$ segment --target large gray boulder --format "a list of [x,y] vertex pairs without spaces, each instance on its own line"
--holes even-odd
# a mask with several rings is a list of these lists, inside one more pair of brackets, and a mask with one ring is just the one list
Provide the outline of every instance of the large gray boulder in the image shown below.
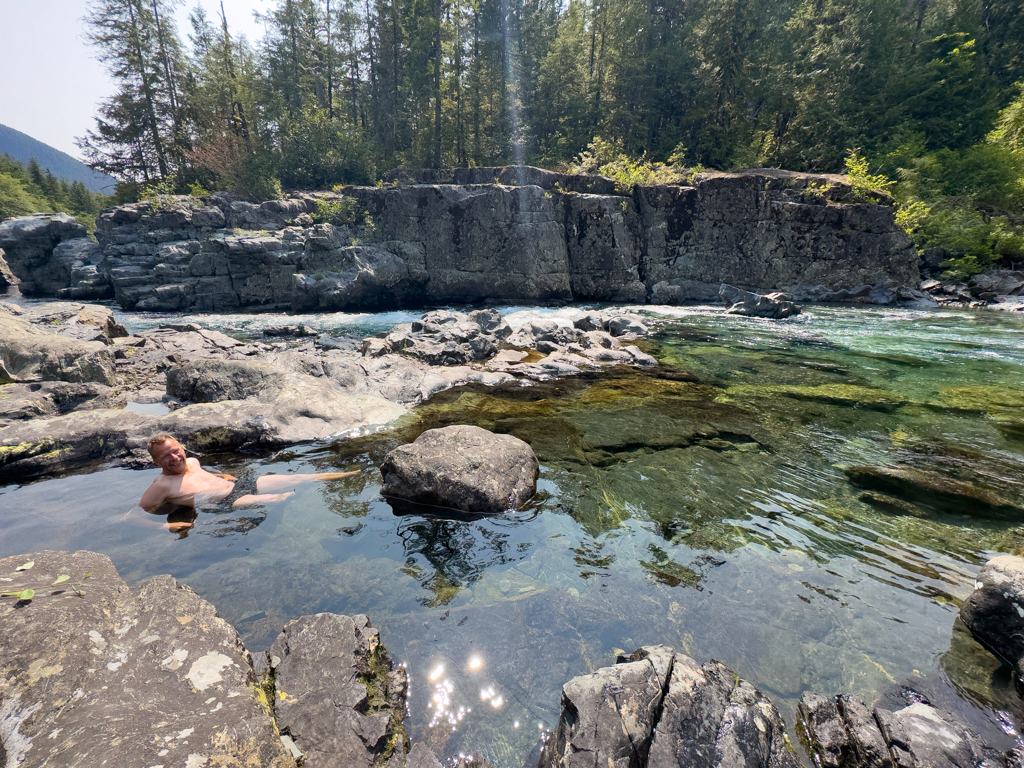
[[924,700],[918,700],[894,711],[877,706],[873,711],[851,696],[826,697],[808,692],[802,695],[799,706],[800,720],[814,763],[822,768],[973,768],[980,765],[997,766],[1016,766],[1020,757],[1012,753],[1002,754],[984,744],[971,727],[949,712],[941,710]]
[[763,295],[744,290],[723,283],[719,291],[719,297],[727,306],[726,313],[752,317],[757,317],[771,319],[781,319],[801,313],[801,308],[780,293],[771,293]]
[[394,502],[406,501],[474,513],[495,514],[518,508],[535,493],[539,464],[530,445],[510,435],[497,435],[479,427],[464,424],[425,431],[411,444],[400,446],[387,455],[381,467],[384,482],[380,494]]
[[267,653],[267,663],[276,691],[274,707],[278,728],[291,738],[304,756],[304,764],[318,768],[363,768],[404,765],[408,738],[402,723],[406,713],[407,676],[403,667],[395,667],[380,640],[379,634],[366,617],[324,613],[303,617],[286,625]]
[[47,332],[21,319],[0,311],[0,383],[46,381],[91,382],[113,385],[117,382],[113,355],[102,342],[82,341]]
[[0,247],[4,252],[4,259],[11,271],[20,281],[19,290],[26,296],[56,295],[57,291],[68,287],[72,281],[70,264],[66,258],[54,257],[55,249],[64,241],[86,238],[86,229],[72,217],[64,213],[51,214],[40,214],[8,219],[0,223]]
[[280,390],[286,382],[286,373],[268,364],[255,360],[226,360],[208,358],[189,362],[168,371],[166,389],[168,395],[176,399],[198,403],[211,403],[229,400],[240,400],[261,395],[271,390]]
[[85,551],[72,553],[48,551],[0,560],[3,591],[36,590],[30,602],[0,597],[0,755],[8,767],[33,768],[44,766],[144,766],[257,765],[272,768],[292,768],[295,764],[275,732],[273,721],[257,699],[254,673],[236,630],[218,616],[214,607],[169,576],[155,576],[133,590],[120,578],[107,556]]
[[702,666],[689,657],[662,646],[648,646],[618,660],[617,664],[571,680],[563,688],[561,713],[556,730],[543,753],[542,768],[686,768],[690,766],[742,766],[746,768],[795,768],[800,764],[789,743],[781,717],[769,700],[723,665],[713,661]]
[[1001,555],[988,561],[976,579],[974,592],[960,605],[960,618],[977,640],[1000,660],[1015,670],[1018,676],[1024,674],[1024,590],[1024,559],[1010,555]]

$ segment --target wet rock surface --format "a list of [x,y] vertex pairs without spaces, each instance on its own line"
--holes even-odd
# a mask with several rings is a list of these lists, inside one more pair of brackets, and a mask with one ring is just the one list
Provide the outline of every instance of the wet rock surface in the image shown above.
[[1019,676],[1024,674],[1024,566],[1024,559],[1010,555],[1001,555],[988,561],[976,580],[974,590],[961,606],[959,617],[978,641]]
[[[612,181],[599,177],[572,177],[528,167],[400,171],[393,186],[345,188],[342,193],[356,200],[359,215],[346,222],[313,222],[318,202],[339,200],[338,193],[296,193],[287,198],[254,205],[220,192],[205,201],[171,196],[103,211],[97,222],[98,248],[88,244],[81,227],[58,217],[31,217],[9,221],[0,240],[14,275],[23,281],[26,294],[86,298],[113,295],[124,308],[155,311],[233,311],[243,307],[323,311],[378,310],[452,302],[499,301],[595,301],[676,303],[714,298],[719,284],[744,276],[743,287],[761,291],[779,290],[813,300],[891,303],[901,288],[919,284],[916,250],[894,222],[892,209],[881,196],[874,204],[854,203],[844,177],[806,175],[763,169],[734,174],[699,173],[689,186],[640,187],[631,195],[616,194]],[[827,194],[808,191],[811,185],[830,187]]]
[[411,444],[398,447],[387,455],[381,467],[383,478],[382,495],[394,505],[407,502],[482,514],[497,514],[518,508],[535,494],[539,463],[528,443],[510,435],[497,435],[479,427],[464,424],[425,431]]
[[218,616],[213,606],[169,576],[152,577],[132,590],[118,575],[108,557],[85,551],[72,553],[47,551],[0,560],[4,591],[35,588],[31,601],[0,598],[0,723],[0,745],[7,764],[28,768],[45,765],[155,765],[294,766],[257,697],[253,670],[236,631]]
[[727,313],[751,317],[757,317],[771,319],[781,319],[799,314],[802,310],[787,295],[780,293],[773,293],[762,295],[739,289],[731,285],[723,284],[719,291],[719,298],[728,306]]
[[975,731],[952,713],[935,706],[917,692],[907,691],[907,706],[892,710],[877,705],[873,710],[856,698],[846,695],[827,697],[808,692],[802,695],[799,706],[800,728],[815,763],[825,768],[970,768],[974,766],[1017,766],[1020,756],[1019,751],[1001,752],[984,744]]
[[800,764],[787,738],[781,716],[768,699],[717,661],[700,665],[691,658],[663,646],[647,646],[626,657],[620,657],[617,664],[571,680],[563,686],[562,709],[557,728],[545,748],[541,763],[542,768],[565,768],[611,766],[618,768],[680,768],[693,765],[796,766]]

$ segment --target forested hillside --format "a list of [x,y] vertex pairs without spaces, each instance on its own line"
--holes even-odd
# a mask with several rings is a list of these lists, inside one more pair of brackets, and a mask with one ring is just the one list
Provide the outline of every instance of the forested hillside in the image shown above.
[[392,167],[494,165],[516,162],[610,173],[626,185],[658,178],[684,178],[688,169],[769,166],[831,173],[849,168],[864,185],[889,189],[901,205],[900,219],[922,248],[944,247],[950,269],[969,274],[993,262],[1024,260],[1024,12],[1018,0],[353,0],[276,0],[265,19],[268,35],[251,42],[232,35],[230,20],[193,12],[190,29],[176,30],[171,11],[177,0],[96,0],[90,4],[89,33],[120,86],[81,145],[92,165],[123,180],[122,197],[139,194],[143,188],[228,189],[263,198],[283,188],[314,188],[349,182],[372,183]]
[[34,159],[44,171],[48,171],[57,178],[66,180],[69,184],[79,180],[89,191],[109,194],[114,191],[115,180],[107,175],[96,172],[75,158],[22,132],[0,124],[0,154],[6,155],[25,165]]
[[38,213],[67,212],[76,215],[90,232],[94,229],[96,215],[106,203],[107,197],[102,194],[91,192],[81,180],[70,181],[58,177],[48,170],[44,170],[35,159],[30,160],[27,167],[10,156],[0,152],[0,220],[9,217]]

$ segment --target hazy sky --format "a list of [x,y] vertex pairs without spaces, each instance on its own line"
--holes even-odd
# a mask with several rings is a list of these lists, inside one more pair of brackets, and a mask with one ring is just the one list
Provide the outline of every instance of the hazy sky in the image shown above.
[[[96,104],[113,92],[113,85],[85,40],[83,19],[88,5],[87,0],[0,0],[0,122],[77,157],[80,153],[73,140],[93,127]],[[272,5],[271,0],[224,0],[225,11],[231,28],[255,41],[262,37],[262,27],[252,18],[253,10],[264,12]],[[184,43],[190,30],[187,20],[190,9],[201,3],[212,19],[219,17],[220,0],[185,0],[178,14],[178,29]]]

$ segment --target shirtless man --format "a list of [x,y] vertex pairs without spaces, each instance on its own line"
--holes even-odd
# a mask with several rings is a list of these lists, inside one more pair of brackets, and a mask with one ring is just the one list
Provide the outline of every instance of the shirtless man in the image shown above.
[[[197,459],[186,457],[184,448],[170,434],[159,434],[152,437],[147,446],[154,463],[163,470],[143,495],[138,506],[148,512],[161,513],[157,510],[166,504],[182,507],[194,507],[199,504],[221,501],[234,491],[237,478],[230,475],[213,473],[204,470]],[[359,471],[309,474],[268,475],[256,479],[256,494],[247,494],[233,500],[233,508],[243,508],[286,499],[295,491],[280,492],[306,482],[337,479],[356,474]],[[189,521],[167,525],[173,530],[179,531],[193,526]]]

